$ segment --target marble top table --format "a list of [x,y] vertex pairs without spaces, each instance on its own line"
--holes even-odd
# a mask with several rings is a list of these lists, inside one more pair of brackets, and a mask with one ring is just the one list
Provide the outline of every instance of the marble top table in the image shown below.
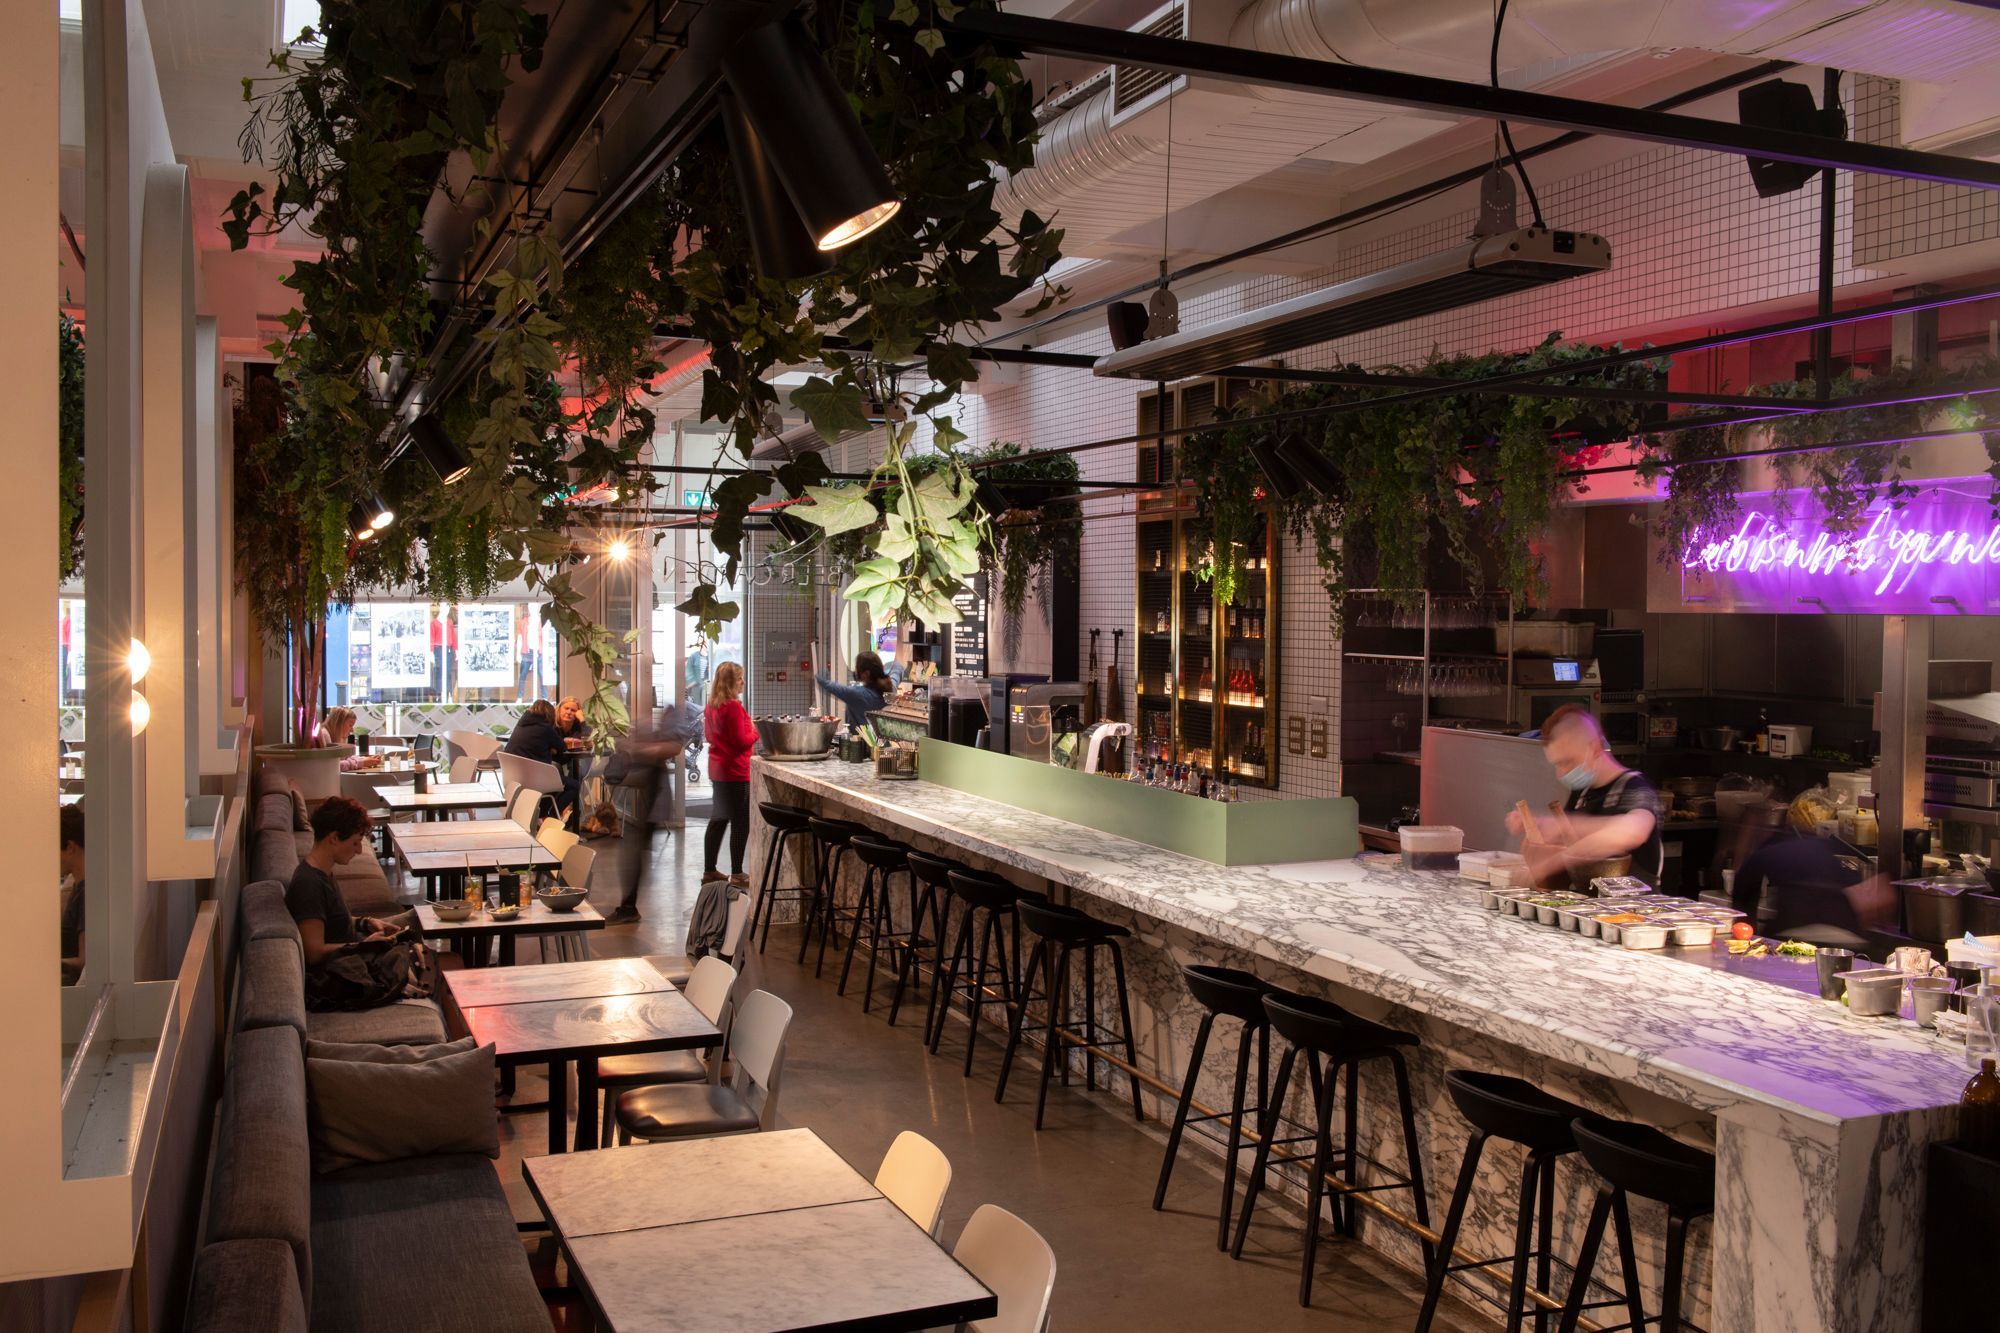
[[[461,921],[444,921],[438,918],[434,904],[426,901],[414,907],[420,932],[426,937],[461,941],[496,937],[500,942],[500,961],[503,967],[513,964],[515,954],[515,941],[521,938],[604,930],[606,923],[601,914],[586,900],[567,911],[557,912],[538,901],[510,918],[495,920],[484,909]],[[468,966],[475,966],[476,953],[466,955]]]
[[660,992],[676,988],[644,958],[620,958],[536,965],[447,975],[446,983],[456,1003],[463,1009],[501,1005]]
[[597,1147],[598,1138],[596,1064],[602,1056],[705,1049],[720,1044],[723,1034],[664,978],[659,989],[633,993],[589,994],[583,992],[617,988],[612,981],[593,982],[591,969],[602,969],[606,977],[631,976],[625,965],[636,960],[610,959],[563,965],[575,969],[553,984],[559,996],[544,1000],[515,999],[480,1005],[462,1002],[456,985],[461,974],[447,974],[445,991],[447,1016],[459,1030],[482,1045],[493,1044],[499,1065],[546,1064],[549,1070],[549,1152],[556,1155],[566,1150],[568,1066],[573,1060],[578,1066],[578,1102],[575,1141],[578,1151]]
[[1907,1021],[1856,1019],[1841,1005],[1725,969],[1692,968],[1483,910],[1476,890],[1454,876],[1407,871],[1393,858],[1224,867],[927,782],[881,782],[867,763],[773,764],[756,760],[756,781],[838,803],[845,813],[1055,882],[1081,895],[1603,1077],[1618,1080],[1716,1117],[1718,1168],[1716,1328],[1914,1330],[1924,1143],[1942,1133],[1969,1074],[1957,1049]]
[[925,1329],[994,1316],[998,1301],[978,1280],[808,1129],[801,1129],[607,1150],[574,1157],[534,1159],[523,1164],[524,1176],[570,1259],[571,1267],[606,1326],[620,1333],[694,1329],[755,1333],[834,1328]]
[[414,786],[386,786],[378,790],[377,797],[391,811],[420,811],[427,820],[447,818],[452,812],[503,807],[506,803],[504,793],[487,783],[444,783],[432,782],[424,793],[415,791]]
[[452,824],[424,825],[395,824],[388,826],[390,843],[398,860],[408,873],[425,879],[458,872],[481,872],[532,866],[540,867],[560,865],[561,860],[512,820],[492,819]]

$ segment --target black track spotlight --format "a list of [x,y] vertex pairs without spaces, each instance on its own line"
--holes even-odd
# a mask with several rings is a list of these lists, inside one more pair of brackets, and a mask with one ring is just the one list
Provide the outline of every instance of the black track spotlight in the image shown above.
[[371,492],[357,507],[365,517],[370,533],[378,533],[388,528],[395,521],[395,513],[382,499],[378,493]]
[[831,266],[830,254],[816,247],[777,173],[764,142],[744,112],[740,101],[726,85],[719,94],[720,115],[758,269],[767,280],[796,281],[825,273]]
[[1013,507],[1011,502],[995,483],[987,479],[975,477],[974,499],[991,519],[997,519]]
[[1128,301],[1111,303],[1106,309],[1107,324],[1113,350],[1123,350],[1144,341],[1149,321],[1148,311],[1142,303]]
[[1276,447],[1276,457],[1292,470],[1293,475],[1322,495],[1333,496],[1339,494],[1342,488],[1341,474],[1319,449],[1308,441],[1303,434],[1292,432],[1281,438]]
[[890,220],[901,207],[887,172],[804,24],[796,16],[747,31],[722,58],[723,73],[767,151],[770,161],[817,248],[830,251],[854,243]]
[[352,539],[358,542],[369,540],[376,536],[378,530],[371,521],[371,515],[366,502],[357,502],[351,507],[348,519],[349,531]]
[[770,520],[774,529],[788,545],[796,546],[808,542],[815,530],[812,526],[780,510],[770,512]]
[[1280,499],[1289,500],[1297,496],[1304,488],[1301,479],[1280,455],[1277,446],[1269,437],[1260,435],[1251,440],[1249,447],[1272,492]]
[[[1838,140],[1846,137],[1846,118],[1837,100],[1826,108],[1816,107],[1812,90],[1803,84],[1774,79],[1741,89],[1738,93],[1739,123],[1746,127],[1820,135]],[[1759,198],[1769,198],[1796,191],[1814,178],[1822,168],[1805,164],[1750,157],[1745,160]]]
[[436,474],[442,484],[449,486],[463,479],[470,470],[469,459],[457,443],[453,441],[434,417],[422,416],[410,426],[410,438],[416,449]]

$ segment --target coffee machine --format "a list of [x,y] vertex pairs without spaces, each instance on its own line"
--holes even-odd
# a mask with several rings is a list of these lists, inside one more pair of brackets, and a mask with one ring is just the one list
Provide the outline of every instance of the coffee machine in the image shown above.
[[1012,685],[1009,694],[1008,719],[1008,744],[1011,755],[1046,763],[1054,759],[1056,738],[1080,731],[1084,693],[1081,683],[1072,681]]

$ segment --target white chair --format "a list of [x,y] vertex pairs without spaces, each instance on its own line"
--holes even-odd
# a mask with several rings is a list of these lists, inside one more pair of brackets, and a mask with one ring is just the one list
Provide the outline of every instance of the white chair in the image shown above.
[[546,850],[558,858],[564,858],[580,841],[579,835],[565,828],[561,820],[554,817],[547,817],[542,820],[535,834],[537,842]]
[[454,784],[468,784],[476,781],[478,772],[478,762],[469,754],[459,754],[449,762],[448,781]]
[[[716,956],[734,964],[741,955],[741,948],[754,900],[754,891],[746,891],[730,902],[724,936]],[[645,960],[677,987],[684,989],[691,978],[694,966],[684,955],[648,955]]]
[[456,754],[467,756],[473,759],[475,767],[489,767],[502,748],[502,742],[496,738],[477,732],[462,729],[443,732],[441,737]]
[[939,1231],[943,1205],[952,1177],[951,1161],[929,1140],[913,1131],[905,1130],[893,1141],[874,1178],[875,1187],[936,1239]]
[[500,772],[506,780],[533,789],[542,794],[554,794],[563,790],[563,776],[554,764],[503,752],[497,755]]
[[523,786],[514,790],[507,803],[507,815],[523,829],[532,832],[535,826],[535,819],[542,797],[540,792]]
[[953,1248],[953,1256],[998,1297],[998,1313],[991,1318],[964,1322],[958,1327],[980,1333],[1044,1333],[1049,1324],[1049,1308],[1056,1271],[1055,1255],[1041,1235],[1017,1216],[997,1205],[985,1204],[972,1214]]
[[596,854],[596,850],[575,840],[575,835],[571,833],[572,844],[562,854],[560,873],[564,883],[571,888],[588,888]]
[[716,1087],[688,1084],[646,1087],[627,1091],[617,1098],[616,1113],[620,1142],[677,1140],[753,1132],[771,1128],[776,1118],[788,1028],[794,1014],[790,1005],[768,991],[755,990],[740,1004],[730,1034],[734,1066],[730,1082]]
[[[608,1098],[624,1088],[693,1083],[720,1084],[724,1048],[718,1045],[705,1060],[695,1052],[683,1051],[601,1058],[598,1065],[598,1084]],[[730,998],[739,973],[719,957],[702,958],[682,991],[689,1002],[723,1032],[726,1046],[731,1025]],[[615,1115],[607,1114],[601,1119],[601,1146],[611,1146],[615,1127]]]

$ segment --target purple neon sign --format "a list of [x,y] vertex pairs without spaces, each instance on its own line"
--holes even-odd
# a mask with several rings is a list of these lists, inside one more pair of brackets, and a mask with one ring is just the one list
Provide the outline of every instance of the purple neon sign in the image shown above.
[[1683,600],[1776,610],[1844,610],[1884,612],[1980,612],[2000,608],[2000,519],[1985,498],[1985,483],[1931,484],[1898,508],[1882,500],[1869,508],[1856,531],[1843,535],[1828,531],[1817,509],[1805,495],[1793,494],[1784,510],[1769,497],[1746,501],[1743,517],[1734,529],[1705,540],[1682,559]]

